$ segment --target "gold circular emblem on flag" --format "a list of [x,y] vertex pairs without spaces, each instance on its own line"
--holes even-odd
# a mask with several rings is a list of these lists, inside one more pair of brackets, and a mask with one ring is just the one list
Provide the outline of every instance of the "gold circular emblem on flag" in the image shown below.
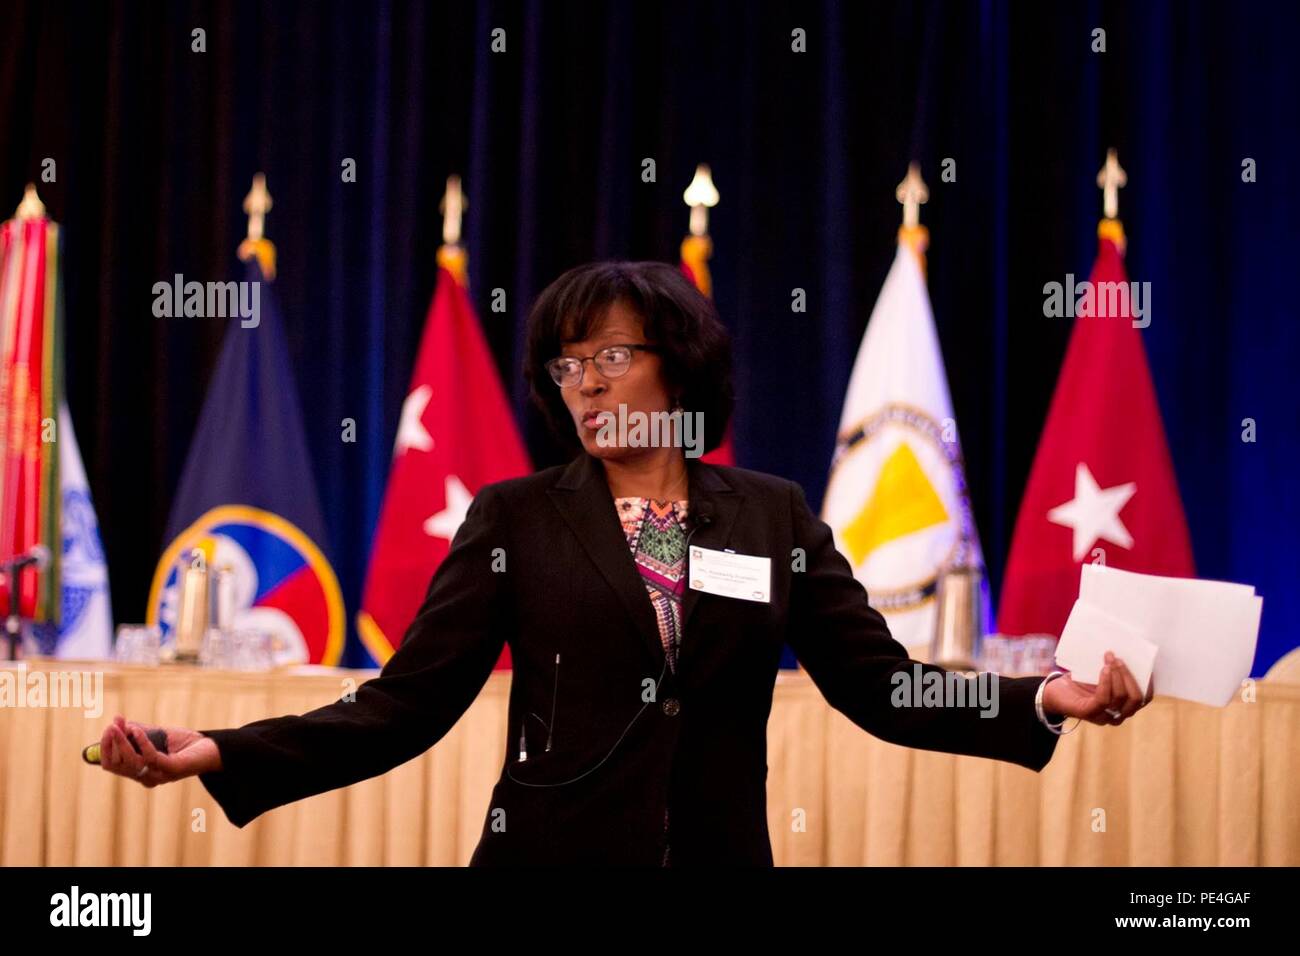
[[914,405],[890,404],[840,436],[832,463],[823,517],[835,532],[836,544],[867,589],[872,606],[885,613],[907,611],[933,601],[939,571],[978,559],[960,445],[953,419],[938,420]]

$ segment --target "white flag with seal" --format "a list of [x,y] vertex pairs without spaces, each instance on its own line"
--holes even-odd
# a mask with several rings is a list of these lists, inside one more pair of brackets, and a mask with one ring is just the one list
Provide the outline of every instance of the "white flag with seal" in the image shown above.
[[894,637],[916,658],[925,658],[934,631],[936,581],[947,567],[984,567],[967,491],[963,459],[923,269],[926,230],[919,226],[900,230],[896,256],[869,321],[849,382],[821,516],[835,533],[836,544],[867,591],[872,606],[884,614]]
[[66,403],[60,403],[58,433],[62,544],[59,565],[61,597],[61,614],[55,654],[61,658],[108,659],[112,652],[112,618],[107,565],[85,471]]

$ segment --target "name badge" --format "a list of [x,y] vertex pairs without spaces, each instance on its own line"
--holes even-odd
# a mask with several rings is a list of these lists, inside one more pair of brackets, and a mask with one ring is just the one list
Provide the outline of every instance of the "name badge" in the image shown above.
[[688,579],[690,589],[721,596],[765,603],[771,602],[771,559],[692,545],[689,550]]

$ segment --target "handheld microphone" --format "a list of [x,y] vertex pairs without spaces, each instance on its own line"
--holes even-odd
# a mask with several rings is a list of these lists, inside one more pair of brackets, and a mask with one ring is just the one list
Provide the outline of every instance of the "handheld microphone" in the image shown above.
[[[147,731],[146,735],[157,751],[163,754],[168,754],[166,732],[160,728],[154,728]],[[82,753],[82,759],[89,764],[101,764],[101,744],[97,742],[84,747]],[[140,748],[128,734],[128,739],[137,754],[142,754]]]

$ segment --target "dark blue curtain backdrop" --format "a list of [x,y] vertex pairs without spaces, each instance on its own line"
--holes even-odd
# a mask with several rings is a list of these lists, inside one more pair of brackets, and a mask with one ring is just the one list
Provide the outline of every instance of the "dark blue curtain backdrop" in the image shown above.
[[[1093,180],[1109,145],[1118,147],[1130,184],[1120,195],[1132,279],[1152,282],[1153,322],[1144,334],[1202,576],[1252,582],[1266,597],[1258,673],[1300,639],[1297,569],[1300,345],[1293,285],[1300,226],[1300,15],[1293,4],[1187,3],[539,3],[6,3],[0,40],[0,199],[11,209],[46,157],[57,160],[57,182],[40,185],[52,215],[65,225],[69,393],[109,554],[118,620],[140,619],[178,477],[223,333],[220,321],[153,318],[151,285],[179,273],[201,280],[232,278],[245,220],[239,207],[254,171],[265,171],[276,203],[266,229],[279,248],[279,287],[316,474],[349,612],[355,611],[399,410],[435,276],[439,198],[448,172],[464,174],[472,293],[539,467],[558,456],[527,404],[518,370],[524,317],[535,293],[567,266],[602,257],[674,259],[688,219],[680,198],[697,162],[710,162],[723,199],[711,218],[717,305],[736,338],[739,399],[734,436],[742,465],[795,478],[819,504],[850,366],[891,256],[900,213],[892,192],[911,158],[920,161],[931,188],[929,282],[995,595],[1017,509],[1070,328],[1042,315],[1043,284],[1090,270],[1101,201]],[[808,313],[790,312],[792,288],[807,289]],[[793,28],[806,29],[808,53],[790,52]],[[506,313],[487,311],[495,287],[507,291]],[[340,441],[343,418],[358,422],[358,443]],[[341,161],[356,159],[358,182],[341,183]],[[193,28],[206,29],[207,53],[190,52]],[[658,182],[640,181],[644,157],[656,159]],[[942,159],[956,160],[957,182],[940,182]],[[1242,182],[1244,158],[1257,161],[1258,182]],[[491,52],[490,32],[505,29],[506,52]],[[1091,52],[1093,29],[1106,30],[1106,52]],[[1257,441],[1241,441],[1244,418],[1256,421]]]

